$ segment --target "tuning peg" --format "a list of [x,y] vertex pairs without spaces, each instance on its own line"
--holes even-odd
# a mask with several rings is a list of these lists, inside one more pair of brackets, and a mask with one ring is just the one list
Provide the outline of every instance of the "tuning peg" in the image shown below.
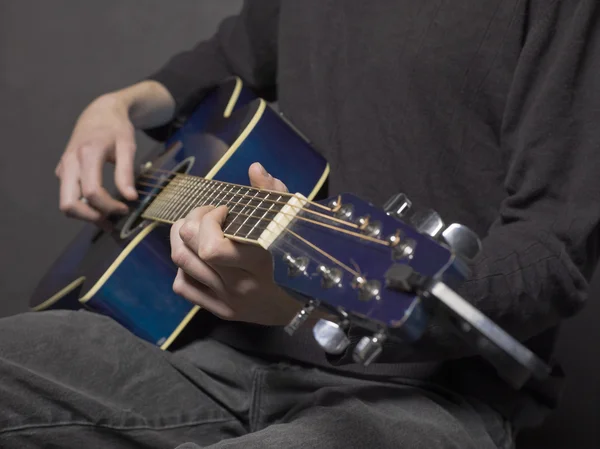
[[335,286],[339,286],[342,280],[343,276],[342,271],[338,268],[330,268],[322,264],[318,266],[317,271],[321,273],[322,281],[321,285],[325,288],[331,288]]
[[396,218],[401,218],[412,208],[412,203],[404,193],[398,193],[393,196],[385,203],[383,208],[386,213],[387,214]]
[[445,226],[444,222],[438,213],[433,210],[429,209],[416,212],[410,217],[410,223],[415,227],[417,231],[423,234],[426,234],[434,238],[438,238]]
[[354,206],[351,204],[344,204],[335,212],[335,216],[340,219],[348,221],[351,221],[354,214]]
[[347,348],[350,343],[350,341],[346,334],[345,330],[348,322],[344,321],[340,324],[327,320],[321,318],[313,328],[313,333],[314,337],[317,342],[325,352],[336,355],[342,353]]
[[457,223],[453,223],[444,230],[442,234],[443,239],[455,252],[468,259],[474,259],[481,250],[482,246],[481,242],[477,234],[467,227]]
[[310,315],[318,306],[319,302],[315,300],[310,300],[300,312],[299,311],[286,327],[285,325],[284,331],[289,335],[293,335],[302,324],[307,320]]
[[305,274],[310,262],[308,257],[304,256],[294,257],[291,255],[286,253],[283,258],[285,262],[288,266],[288,275],[291,277],[295,277],[301,274]]
[[363,365],[363,366],[367,366],[375,360],[381,353],[383,348],[383,344],[387,338],[384,330],[377,331],[377,333],[370,337],[363,337],[354,348],[353,357],[354,361]]

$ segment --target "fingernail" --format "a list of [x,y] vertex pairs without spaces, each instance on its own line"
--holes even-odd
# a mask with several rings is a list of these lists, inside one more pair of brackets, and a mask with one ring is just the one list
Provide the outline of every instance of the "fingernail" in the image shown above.
[[264,176],[269,178],[271,177],[270,173],[268,173],[262,164],[260,164],[261,172],[263,175]]

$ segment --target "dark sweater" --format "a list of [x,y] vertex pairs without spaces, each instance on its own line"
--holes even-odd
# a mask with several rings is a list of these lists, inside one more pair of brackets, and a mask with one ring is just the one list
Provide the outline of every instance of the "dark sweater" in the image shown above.
[[[330,0],[256,0],[247,2],[240,15],[224,21],[215,37],[176,57],[150,78],[165,84],[177,102],[177,115],[183,115],[212,87],[230,75],[236,74],[259,93],[278,101],[280,110],[308,137],[331,164],[330,195],[347,190],[381,205],[389,195],[402,190],[418,205],[436,209],[447,222],[463,222],[483,237],[483,251],[473,265],[473,277],[459,292],[482,311],[545,358],[551,356],[554,330],[561,320],[580,310],[586,299],[588,283],[597,261],[596,229],[600,218],[600,85],[600,3],[596,0]],[[306,331],[290,339],[279,330],[221,322],[212,335],[244,350],[290,358],[348,372],[435,379],[441,375],[452,388],[505,404],[504,411],[513,418],[524,394],[512,393],[472,351],[435,325],[419,345],[412,348],[387,348],[382,360],[365,370],[349,362],[349,357],[327,361]],[[164,128],[147,131],[156,138],[164,138]],[[538,399],[539,385],[524,390]],[[549,405],[555,397],[555,392],[543,396]]]

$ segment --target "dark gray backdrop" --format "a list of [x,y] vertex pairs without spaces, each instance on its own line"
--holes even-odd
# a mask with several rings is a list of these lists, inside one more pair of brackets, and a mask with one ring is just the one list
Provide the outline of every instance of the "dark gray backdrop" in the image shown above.
[[[101,93],[133,83],[161,65],[170,55],[213,33],[219,20],[239,8],[241,0],[114,0],[92,1],[70,0],[0,0],[0,200],[0,317],[26,310],[28,297],[37,281],[81,225],[62,217],[57,208],[58,184],[53,172],[77,116],[89,101]],[[600,369],[600,334],[594,320],[600,316],[600,306],[597,302],[598,288],[596,284],[586,313],[569,322],[561,339],[560,352],[571,375],[562,409],[536,437],[538,447],[588,448],[600,446],[597,429],[600,407],[598,388]],[[150,148],[152,142],[140,135],[140,155]]]

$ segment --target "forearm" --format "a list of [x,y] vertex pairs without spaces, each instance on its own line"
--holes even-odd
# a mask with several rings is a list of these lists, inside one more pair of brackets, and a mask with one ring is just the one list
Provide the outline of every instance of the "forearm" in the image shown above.
[[117,91],[105,95],[115,99],[119,102],[128,110],[129,117],[135,128],[140,129],[150,128],[160,126],[169,122],[173,117],[175,109],[175,100],[169,91],[161,84],[155,81],[143,81]]

